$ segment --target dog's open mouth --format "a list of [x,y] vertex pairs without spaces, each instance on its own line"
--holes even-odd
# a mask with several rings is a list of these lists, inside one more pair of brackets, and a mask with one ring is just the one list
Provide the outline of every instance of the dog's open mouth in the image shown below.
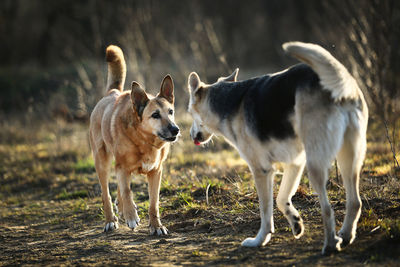
[[193,140],[195,145],[197,146],[201,145],[201,142],[197,139],[196,138]]
[[176,136],[174,137],[165,138],[164,140],[171,142],[176,140],[177,137]]
[[158,135],[160,138],[161,139],[168,142],[172,142],[176,140],[177,138],[177,136],[166,137],[160,134]]

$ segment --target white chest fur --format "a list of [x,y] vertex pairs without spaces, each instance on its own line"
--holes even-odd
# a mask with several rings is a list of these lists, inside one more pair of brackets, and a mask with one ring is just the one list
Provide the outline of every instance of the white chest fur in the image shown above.
[[160,161],[160,153],[161,152],[157,151],[156,156],[153,158],[147,159],[142,161],[142,167],[143,171],[144,171],[148,172],[152,170],[158,166]]

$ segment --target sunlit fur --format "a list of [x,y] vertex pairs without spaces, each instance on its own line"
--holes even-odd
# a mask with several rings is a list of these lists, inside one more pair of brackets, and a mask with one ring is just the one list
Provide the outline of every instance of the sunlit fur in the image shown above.
[[138,226],[140,221],[130,188],[131,174],[142,174],[147,175],[149,187],[150,208],[149,206],[150,234],[167,234],[167,230],[161,223],[159,215],[159,193],[163,162],[166,158],[169,150],[170,143],[177,139],[179,130],[174,121],[174,106],[173,83],[172,79],[168,74],[163,80],[159,94],[155,96],[146,93],[137,82],[132,82],[132,91],[123,91],[126,68],[122,50],[115,46],[108,46],[106,54],[106,58],[108,62],[108,78],[107,93],[96,105],[91,115],[89,137],[97,174],[101,185],[104,211],[106,222],[104,230],[109,231],[118,228],[118,219],[114,214],[108,185],[110,176],[110,170],[113,156],[115,160],[115,168],[118,184],[117,205],[118,211],[130,228],[134,229]]
[[[297,189],[304,167],[307,166],[309,178],[313,188],[318,194],[322,211],[325,236],[323,254],[340,250],[341,246],[353,242],[361,209],[361,202],[359,194],[359,176],[366,149],[366,135],[368,116],[368,109],[362,93],[354,79],[342,64],[335,59],[329,52],[317,45],[296,42],[283,44],[285,51],[307,64],[298,65],[281,72],[237,82],[237,70],[228,77],[221,78],[214,84],[204,84],[196,73],[191,73],[188,79],[188,85],[190,94],[189,111],[194,119],[190,134],[196,143],[207,143],[213,134],[222,135],[238,150],[242,158],[246,160],[254,177],[260,204],[261,227],[255,238],[248,238],[242,242],[243,246],[251,247],[264,245],[268,243],[274,230],[273,216],[273,181],[276,163],[281,162],[284,169],[283,177],[276,200],[278,209],[285,215],[292,229],[295,238],[300,238],[304,231],[303,221],[299,213],[292,204],[291,199]],[[327,196],[326,185],[328,178],[328,170],[336,157],[346,191],[346,215],[341,230],[336,235],[334,214]]]

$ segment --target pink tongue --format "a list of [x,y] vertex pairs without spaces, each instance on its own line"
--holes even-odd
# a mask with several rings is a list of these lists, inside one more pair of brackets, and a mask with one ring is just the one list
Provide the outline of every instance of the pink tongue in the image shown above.
[[198,140],[194,140],[194,144],[197,146],[199,146],[201,144]]

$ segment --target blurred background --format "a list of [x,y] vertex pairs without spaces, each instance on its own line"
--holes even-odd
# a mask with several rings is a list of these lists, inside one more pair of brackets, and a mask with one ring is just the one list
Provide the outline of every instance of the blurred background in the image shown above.
[[105,49],[110,43],[121,46],[127,59],[128,73],[125,89],[129,89],[130,81],[135,80],[143,84],[147,90],[154,93],[158,90],[163,77],[169,72],[174,79],[176,87],[177,108],[185,109],[187,103],[186,80],[189,73],[196,70],[204,81],[213,82],[217,77],[228,74],[236,67],[240,67],[239,80],[282,69],[297,62],[282,53],[281,44],[286,41],[295,40],[318,43],[326,48],[344,64],[356,78],[366,95],[374,115],[384,118],[389,122],[399,111],[400,55],[400,2],[395,0],[380,1],[376,0],[350,1],[319,0],[217,1],[204,0],[184,1],[169,0],[151,1],[100,1],[92,0],[66,1],[1,0],[0,5],[0,111],[2,119],[18,116],[18,120],[49,119],[60,116],[67,120],[86,120],[95,104],[104,94],[106,79]]

